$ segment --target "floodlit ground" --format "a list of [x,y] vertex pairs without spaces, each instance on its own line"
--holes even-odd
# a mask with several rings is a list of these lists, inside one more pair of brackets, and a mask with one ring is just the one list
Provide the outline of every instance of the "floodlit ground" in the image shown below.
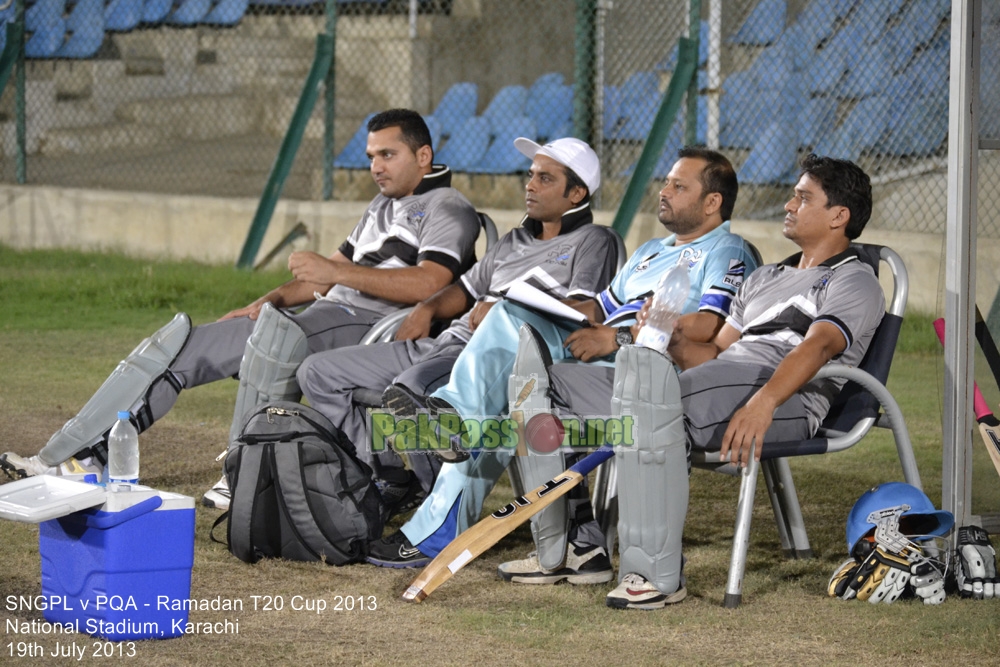
[[[0,619],[4,624],[0,664],[67,664],[76,658],[51,658],[53,651],[83,650],[82,663],[108,659],[93,654],[121,653],[141,665],[469,664],[478,661],[494,664],[883,664],[887,662],[1000,664],[1000,601],[967,601],[951,595],[939,608],[904,600],[888,607],[828,599],[824,592],[828,576],[845,557],[844,520],[855,499],[872,484],[902,477],[890,438],[880,432],[849,452],[791,462],[816,559],[784,561],[763,484],[759,486],[742,608],[721,608],[737,498],[735,479],[695,470],[685,537],[689,598],[675,607],[655,612],[618,612],[603,606],[611,585],[530,587],[502,583],[494,573],[500,561],[522,557],[532,548],[526,526],[514,532],[418,605],[399,600],[415,571],[272,561],[246,566],[208,536],[219,512],[198,506],[191,597],[196,600],[241,600],[243,611],[193,611],[189,620],[198,623],[232,622],[239,630],[225,634],[191,634],[177,639],[108,645],[87,636],[18,632],[25,622],[43,620],[43,612],[18,605],[17,597],[41,594],[37,526],[0,522]],[[140,339],[183,309],[199,324],[247,301],[285,278],[282,274],[252,275],[188,264],[159,264],[99,255],[13,252],[0,246],[0,449],[33,454],[85,401],[115,365]],[[143,483],[198,498],[219,476],[215,456],[224,448],[236,383],[226,381],[184,393],[173,413],[141,437]],[[912,317],[907,325],[889,384],[906,417],[928,496],[940,503],[941,358],[926,318]],[[975,441],[974,511],[1000,512],[1000,490],[989,462]],[[505,480],[490,499],[489,510],[506,503],[512,496]],[[994,406],[1000,393],[985,374],[980,381]]]

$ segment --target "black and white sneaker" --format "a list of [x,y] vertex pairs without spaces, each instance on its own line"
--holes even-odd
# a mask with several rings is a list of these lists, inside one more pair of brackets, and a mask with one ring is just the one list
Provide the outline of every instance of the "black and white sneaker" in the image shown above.
[[625,575],[620,585],[606,596],[606,603],[608,607],[619,609],[655,610],[682,601],[686,596],[686,590],[682,576],[677,590],[670,594],[664,594],[642,576],[634,573]]
[[209,490],[202,495],[202,504],[207,507],[229,511],[231,495],[227,477],[224,474],[219,481]]
[[[432,396],[425,396],[417,393],[404,385],[394,383],[387,388],[382,396],[383,406],[392,413],[397,421],[401,419],[415,419],[419,413],[427,413],[431,419],[436,419],[442,414],[450,413],[457,414],[456,409],[445,400]],[[426,448],[442,461],[448,463],[456,463],[464,461],[470,458],[470,453],[461,446],[461,437],[457,435],[450,439],[451,449],[440,449],[435,445]]]
[[368,563],[381,567],[398,568],[415,568],[422,567],[431,561],[431,558],[425,555],[412,545],[402,531],[398,531],[390,535],[369,543],[369,554],[366,559]]
[[575,544],[570,542],[563,566],[554,570],[544,570],[537,559],[537,552],[533,552],[525,559],[503,563],[498,568],[498,574],[504,581],[526,584],[555,584],[564,580],[571,584],[595,584],[609,582],[613,577],[613,569],[605,547]]

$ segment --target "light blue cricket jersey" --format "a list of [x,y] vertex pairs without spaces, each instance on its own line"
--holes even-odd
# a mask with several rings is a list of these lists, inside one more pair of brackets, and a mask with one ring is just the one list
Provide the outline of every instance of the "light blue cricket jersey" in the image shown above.
[[742,237],[730,232],[730,222],[726,222],[691,243],[675,246],[676,235],[648,241],[637,250],[598,298],[605,317],[605,325],[620,326],[632,324],[645,299],[652,295],[662,274],[677,263],[686,261],[689,271],[690,290],[683,312],[708,311],[725,318],[729,313],[730,305],[745,276],[758,266]]

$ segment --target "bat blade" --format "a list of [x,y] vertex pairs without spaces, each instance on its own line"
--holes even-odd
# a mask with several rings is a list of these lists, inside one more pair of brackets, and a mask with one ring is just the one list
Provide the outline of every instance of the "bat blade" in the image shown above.
[[[1000,422],[989,408],[988,404],[979,389],[978,384],[974,382],[974,410],[980,434],[984,445],[999,476],[1000,474]],[[944,328],[945,324],[943,318],[938,318],[933,324],[940,341],[944,344]]]
[[419,602],[423,600],[464,566],[497,543],[502,538],[581,482],[588,473],[614,454],[612,447],[605,445],[596,450],[559,475],[481,520],[450,542],[420,573],[402,595],[403,600]]

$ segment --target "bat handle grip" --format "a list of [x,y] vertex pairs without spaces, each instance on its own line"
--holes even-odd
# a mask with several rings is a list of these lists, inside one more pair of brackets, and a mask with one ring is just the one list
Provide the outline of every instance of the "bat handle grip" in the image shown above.
[[992,414],[988,404],[982,395],[977,385],[974,382],[974,410],[977,421],[984,417]]

